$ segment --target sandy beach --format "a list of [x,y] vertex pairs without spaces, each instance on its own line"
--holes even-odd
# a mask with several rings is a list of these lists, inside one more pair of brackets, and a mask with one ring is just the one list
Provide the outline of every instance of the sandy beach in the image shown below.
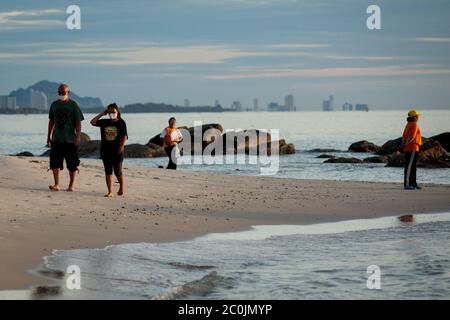
[[[306,224],[362,218],[371,218],[404,214],[450,212],[450,185],[424,185],[423,191],[404,191],[401,184],[387,183],[284,179],[265,177],[232,176],[198,172],[174,171],[128,166],[125,161],[126,196],[109,199],[103,197],[105,190],[103,170],[100,161],[82,159],[76,193],[50,191],[47,186],[52,183],[51,172],[47,172],[48,158],[23,158],[0,156],[0,260],[0,289],[20,289],[35,285],[47,283],[47,279],[34,276],[27,271],[41,263],[43,256],[51,254],[52,249],[89,248],[99,248],[118,243],[178,241],[210,233],[243,230],[253,225],[272,224]],[[62,175],[62,186],[67,185],[69,175],[65,171]]]

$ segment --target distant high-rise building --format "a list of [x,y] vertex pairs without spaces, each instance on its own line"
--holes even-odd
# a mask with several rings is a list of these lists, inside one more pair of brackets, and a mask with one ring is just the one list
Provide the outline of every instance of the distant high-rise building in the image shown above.
[[0,109],[10,109],[15,110],[16,108],[16,97],[14,96],[10,96],[2,95],[4,96],[0,96]]
[[272,102],[268,104],[268,111],[277,112],[281,112],[290,111],[287,107],[279,104],[280,103],[274,102]]
[[218,98],[217,100],[216,98],[214,106],[217,107],[221,106],[220,105]]
[[257,98],[254,98],[253,103],[253,111],[259,111],[259,103]]
[[342,110],[345,111],[352,111],[353,109],[353,105],[347,102],[342,105]]
[[241,101],[234,101],[231,106],[231,109],[235,111],[242,111],[242,106],[240,102]]
[[334,109],[334,99],[333,95],[330,95],[328,100],[324,100],[322,106],[323,111],[333,111]]
[[44,92],[33,90],[31,90],[30,101],[30,107],[36,109],[43,110],[47,110],[48,108],[48,102],[46,94]]
[[294,104],[294,98],[292,94],[290,94],[285,96],[285,106],[288,111],[295,111],[296,109],[295,105]]
[[367,104],[356,104],[355,107],[355,111],[369,111],[369,108]]
[[189,99],[185,98],[187,99],[184,99],[184,106],[186,107],[190,107],[190,103]]
[[8,101],[8,96],[4,95],[3,95],[1,96],[0,97],[0,109],[7,109]]

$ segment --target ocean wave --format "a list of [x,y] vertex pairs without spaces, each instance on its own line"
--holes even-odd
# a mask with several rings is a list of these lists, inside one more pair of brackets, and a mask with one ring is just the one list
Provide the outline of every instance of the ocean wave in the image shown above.
[[170,288],[166,291],[159,294],[155,296],[151,297],[151,300],[176,300],[190,297],[191,296],[206,296],[212,292],[215,288],[225,283],[228,283],[230,278],[226,278],[219,275],[216,271],[212,271],[200,279],[196,280],[174,287]]

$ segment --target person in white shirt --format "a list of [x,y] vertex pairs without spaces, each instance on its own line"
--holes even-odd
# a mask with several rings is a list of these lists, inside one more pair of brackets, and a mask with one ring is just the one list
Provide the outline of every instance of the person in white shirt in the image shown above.
[[179,154],[178,148],[177,144],[183,141],[183,137],[180,131],[176,126],[176,119],[173,117],[171,117],[168,122],[169,122],[169,126],[164,129],[160,134],[160,138],[162,138],[164,142],[163,146],[169,159],[169,162],[166,169],[171,169],[176,170],[177,167],[176,160]]

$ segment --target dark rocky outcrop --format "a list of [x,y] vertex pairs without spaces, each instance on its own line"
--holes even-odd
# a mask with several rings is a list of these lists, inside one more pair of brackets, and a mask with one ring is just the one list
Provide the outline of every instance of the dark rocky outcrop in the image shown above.
[[374,157],[370,157],[363,159],[364,164],[365,163],[387,163],[388,161],[388,157],[386,156],[372,156]]
[[355,152],[377,152],[380,150],[380,146],[374,144],[365,140],[364,140],[353,143],[349,146],[348,151]]
[[311,149],[306,152],[317,153],[327,153],[342,152],[342,150],[333,149],[325,148],[314,148],[316,149]]
[[[396,152],[396,151],[400,151],[399,149],[402,143],[402,139],[401,137],[396,139],[390,140],[383,144],[378,152],[376,152],[377,154],[384,155],[389,155]],[[422,143],[425,144],[430,141],[435,141],[439,142],[442,147],[448,152],[450,152],[450,132],[446,132],[438,135],[433,136],[429,138],[423,137],[422,139]]]
[[84,142],[91,141],[91,140],[90,136],[83,132],[81,132],[80,138],[80,142],[82,143]]
[[91,158],[99,158],[100,156],[100,151],[101,141],[99,140],[88,140],[90,141],[85,141],[80,143],[80,145],[78,149],[78,152],[80,157]]
[[[223,126],[219,124],[207,124],[200,127],[178,127],[185,138],[180,146],[184,154],[190,147],[192,155],[195,152],[202,153],[206,147],[213,143],[220,143],[217,147],[226,148],[226,139],[231,134],[235,135],[234,143],[229,151],[233,153],[242,152],[253,154],[253,152],[259,153],[263,146],[268,149],[268,154],[271,155],[272,138],[270,134],[266,132],[252,129],[236,132],[231,131],[223,134]],[[125,145],[125,157],[130,158],[138,158],[167,157],[163,146],[163,142],[159,134],[152,137],[146,145],[136,144]],[[101,140],[91,140],[88,134],[82,133],[79,149],[79,156],[85,158],[99,158],[100,154]],[[281,139],[277,141],[279,148],[279,154],[283,155],[295,153],[295,146],[290,143],[286,143],[285,139]],[[200,144],[195,145],[195,134],[200,131],[205,140]],[[40,156],[48,157],[50,153],[49,149]],[[198,148],[198,150],[193,149]]]
[[352,157],[347,158],[345,157],[340,157],[336,158],[331,158],[324,161],[324,163],[342,163],[359,164],[363,162],[361,159],[360,159]]
[[290,143],[286,143],[284,139],[281,139],[279,142],[279,153],[280,155],[284,155],[295,154],[296,152],[296,150],[294,144]]
[[[419,167],[436,168],[450,168],[450,158],[446,150],[442,147],[438,141],[430,140],[422,146],[421,151],[418,156],[417,164]],[[388,161],[387,166],[394,167],[399,167],[404,166],[405,162],[405,158],[404,154],[397,151],[392,154],[388,156]]]
[[147,145],[135,144],[125,145],[124,156],[127,158],[149,158],[153,157],[153,153],[154,149],[152,149],[148,146]]
[[450,152],[450,132],[446,132],[435,136],[430,137],[429,140],[438,141],[441,146],[448,152]]
[[334,155],[326,154],[322,154],[320,155],[315,158],[320,158],[324,159],[335,158],[335,157]]
[[402,138],[396,138],[398,139],[389,140],[383,144],[377,154],[382,155],[388,155],[398,151],[402,143]]
[[22,157],[34,157],[34,156],[31,152],[25,151],[23,152],[22,152],[15,154],[15,156]]
[[[183,142],[183,147],[187,149],[189,146],[191,150],[191,154],[194,154],[195,152],[200,153],[210,144],[222,134],[223,130],[223,126],[219,124],[206,124],[201,126],[201,130],[197,127],[178,127],[185,139]],[[163,139],[160,138],[160,133],[150,139],[146,146],[154,145],[153,146],[156,150],[158,145],[161,148],[158,152],[165,155],[163,148],[162,150],[163,143]],[[202,143],[201,145],[201,149],[194,143],[195,139],[195,133],[201,132],[201,138]],[[188,145],[189,142],[186,140],[190,135],[191,145]],[[200,150],[195,150],[196,147]]]

